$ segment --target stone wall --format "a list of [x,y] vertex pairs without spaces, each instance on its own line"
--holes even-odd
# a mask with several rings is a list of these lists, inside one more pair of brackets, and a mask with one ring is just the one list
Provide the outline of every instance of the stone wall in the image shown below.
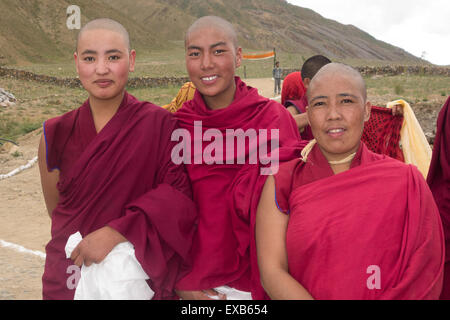
[[[31,72],[9,68],[0,67],[0,77],[4,77],[21,80],[34,81],[41,83],[73,88],[77,88],[81,87],[80,79],[76,78],[60,78],[44,75],[39,75]],[[130,78],[128,82],[128,87],[131,88],[154,87],[179,86],[190,80],[187,76],[179,78],[173,77],[163,77],[159,78],[143,77],[136,77],[134,78]]]
[[[450,67],[422,66],[380,66],[378,67],[364,66],[355,68],[364,76],[385,75],[390,76],[394,76],[403,74],[414,75],[424,75],[441,76],[445,76],[450,77]],[[283,69],[283,78],[292,72],[301,71],[298,69]]]
[[[392,76],[401,74],[422,75],[446,76],[450,77],[450,68],[446,67],[420,66],[389,66],[375,67],[366,66],[357,68],[363,76],[384,75]],[[0,77],[4,77],[22,80],[33,81],[41,83],[50,84],[64,87],[75,88],[81,87],[81,84],[78,78],[60,78],[44,75],[39,75],[31,72],[4,67],[0,67]],[[179,86],[190,80],[188,77],[163,77],[159,78],[145,77],[135,77],[128,80],[128,88],[158,87]],[[283,78],[290,73],[296,71],[300,71],[297,69],[283,69]]]

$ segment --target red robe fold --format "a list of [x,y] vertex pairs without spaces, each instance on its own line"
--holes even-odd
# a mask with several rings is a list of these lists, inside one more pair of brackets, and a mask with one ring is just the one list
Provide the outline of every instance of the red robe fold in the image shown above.
[[427,184],[416,167],[402,163],[391,158],[373,153],[362,143],[349,171],[334,175],[328,163],[317,145],[311,151],[306,164],[299,159],[286,163],[275,177],[276,189],[276,202],[281,211],[289,214],[286,241],[289,273],[317,299],[438,299],[442,287],[444,254],[444,238],[438,210]]
[[[302,147],[307,143],[301,141],[293,118],[279,103],[260,96],[256,89],[249,87],[236,76],[236,91],[233,103],[225,109],[211,110],[206,106],[200,93],[196,92],[193,100],[187,102],[176,114],[180,127],[187,130],[191,137],[195,137],[194,121],[201,121],[202,128],[201,135],[211,129],[217,129],[225,144],[230,135],[226,129],[241,129],[245,132],[254,129],[259,135],[246,144],[245,150],[234,150],[223,154],[224,163],[194,164],[195,153],[191,154],[192,164],[185,165],[192,183],[194,199],[199,209],[198,231],[193,242],[193,270],[176,285],[179,290],[197,290],[214,288],[223,285],[227,285],[243,291],[251,291],[253,286],[260,286],[254,266],[250,266],[251,245],[253,234],[250,225],[251,210],[255,210],[266,176],[260,174],[260,163],[250,164],[250,153],[257,151],[248,147],[254,142],[261,143],[262,139],[258,129],[266,130],[268,137],[267,151],[274,153],[271,133],[273,129],[279,129],[279,162],[289,160],[299,155]],[[202,154],[209,146],[210,142],[202,142],[200,136],[190,142],[193,150],[199,142]],[[247,159],[243,165],[237,162],[238,156]],[[226,164],[227,159],[233,163]]]
[[439,113],[437,121],[437,128],[436,135],[433,147],[433,152],[427,179],[427,181],[439,209],[444,229],[446,248],[446,260],[444,276],[444,284],[442,292],[441,299],[450,300],[450,96]]
[[155,292],[154,299],[174,298],[174,282],[188,270],[187,259],[195,229],[196,209],[191,197],[191,189],[184,167],[175,165],[171,160],[171,133],[176,127],[176,121],[169,112],[149,103],[136,100],[133,96],[126,93],[117,113],[97,135],[88,100],[79,108],[64,115],[44,122],[44,130],[47,152],[47,164],[49,171],[57,167],[60,171],[60,179],[57,185],[60,194],[59,203],[52,213],[51,240],[46,247],[47,254],[43,279],[43,299],[73,299],[75,289],[69,285],[73,278],[73,262],[65,257],[64,247],[69,236],[79,230],[83,237],[107,225],[117,230],[134,245],[136,257],[149,277],[148,283]]

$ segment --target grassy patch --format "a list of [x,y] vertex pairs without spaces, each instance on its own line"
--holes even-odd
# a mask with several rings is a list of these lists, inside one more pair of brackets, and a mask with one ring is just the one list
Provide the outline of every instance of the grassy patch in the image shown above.
[[374,101],[381,100],[386,102],[398,99],[403,99],[411,103],[423,101],[427,101],[441,103],[446,94],[442,96],[442,92],[447,93],[449,78],[441,76],[405,75],[398,75],[400,76],[369,77],[365,79],[368,90],[368,97]]

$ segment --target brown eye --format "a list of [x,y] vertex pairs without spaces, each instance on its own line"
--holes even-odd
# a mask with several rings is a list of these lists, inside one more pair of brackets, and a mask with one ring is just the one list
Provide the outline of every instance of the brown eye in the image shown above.
[[316,102],[311,106],[315,107],[319,107],[325,105],[325,103],[321,101],[317,102]]

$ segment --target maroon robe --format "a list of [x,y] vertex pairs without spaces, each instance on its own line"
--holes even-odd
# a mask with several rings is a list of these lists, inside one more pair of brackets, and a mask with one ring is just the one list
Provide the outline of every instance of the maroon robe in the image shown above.
[[[185,165],[192,183],[194,199],[199,209],[199,222],[193,245],[193,270],[176,285],[179,290],[203,290],[225,285],[244,291],[251,291],[260,285],[257,266],[250,263],[250,256],[255,256],[251,212],[255,210],[266,176],[260,174],[261,164],[249,164],[249,153],[256,151],[249,149],[250,141],[244,150],[223,153],[224,164],[213,163],[209,164],[195,164],[193,151],[191,164]],[[258,133],[260,129],[268,132],[268,151],[274,152],[271,133],[271,129],[279,129],[279,162],[286,161],[300,155],[301,148],[308,142],[301,141],[294,121],[286,109],[278,103],[260,96],[256,89],[249,87],[236,76],[236,91],[234,100],[226,109],[212,110],[207,107],[200,93],[196,92],[193,100],[184,103],[183,107],[176,114],[180,127],[186,129],[194,138],[196,129],[193,122],[201,121],[202,126],[201,135],[210,129],[217,129],[225,142],[228,136],[227,129],[241,129],[246,132],[253,129]],[[202,154],[210,143],[200,141],[198,137],[190,142],[193,150],[199,142]],[[244,164],[238,164],[237,159],[240,155],[247,160]],[[225,163],[225,159],[232,160],[230,165]],[[258,142],[261,143],[261,134],[258,134]]]
[[188,254],[195,229],[196,210],[191,198],[190,184],[183,167],[175,165],[171,160],[171,151],[173,144],[170,140],[171,134],[176,127],[176,121],[170,113],[157,106],[137,100],[126,92],[117,112],[101,131],[97,134],[88,100],[80,108],[44,122],[47,164],[48,170],[60,169],[60,178],[57,186],[59,193],[59,201],[52,213],[51,239],[46,248],[47,254],[43,279],[43,299],[74,299],[74,263],[66,258],[64,250],[68,237],[77,231],[84,237],[96,230],[107,225],[115,229],[134,245],[136,257],[149,277],[148,282],[155,294],[154,299],[174,298],[174,284],[188,269]]
[[[307,112],[306,108],[308,105],[308,101],[305,93],[300,99],[296,100],[287,100],[284,104],[284,105],[287,109],[289,106],[293,106],[297,110],[299,114],[302,114]],[[304,128],[303,132],[301,134],[301,138],[304,140],[309,141],[313,139],[314,139],[310,125],[306,125]]]
[[317,144],[313,147],[305,164],[300,158],[281,165],[279,173],[275,177],[275,195],[278,208],[290,216],[286,234],[286,247],[290,274],[317,299],[438,299],[442,287],[444,254],[444,238],[438,210],[427,184],[416,167],[370,151],[362,144],[352,162],[350,170],[335,175]]
[[428,185],[429,185],[439,209],[444,229],[446,248],[446,261],[444,275],[444,284],[442,292],[441,299],[450,300],[450,97],[449,97],[438,115],[436,136],[434,141],[432,157],[427,178]]

